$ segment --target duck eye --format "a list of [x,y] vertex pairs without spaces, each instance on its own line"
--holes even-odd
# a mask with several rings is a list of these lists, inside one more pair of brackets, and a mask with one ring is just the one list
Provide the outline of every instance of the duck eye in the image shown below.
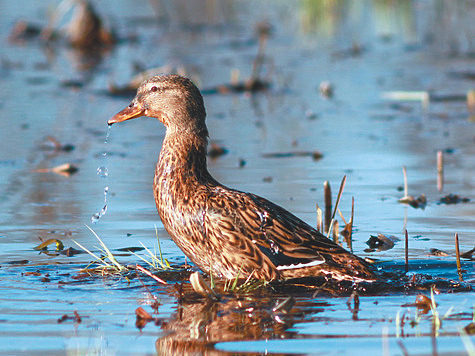
[[158,89],[158,87],[156,86],[152,86],[151,89],[152,92],[156,92]]

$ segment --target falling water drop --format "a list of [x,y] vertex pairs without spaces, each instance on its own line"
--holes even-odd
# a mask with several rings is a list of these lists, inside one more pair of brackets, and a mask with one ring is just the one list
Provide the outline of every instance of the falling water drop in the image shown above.
[[104,178],[108,176],[108,171],[107,167],[103,166],[101,166],[97,168],[97,175],[99,175],[99,176]]
[[[101,210],[98,212],[92,215],[91,220],[91,221],[94,225],[96,223],[100,220],[102,216],[106,214],[108,206],[107,205],[107,198],[109,190],[109,187],[106,185],[104,188],[104,204]],[[97,168],[97,175],[104,179],[108,177],[108,170],[106,166],[102,165]],[[107,133],[104,142],[106,144],[108,143],[111,131],[111,125],[108,125]],[[103,160],[107,157],[107,153],[105,150],[102,154],[102,158]]]
[[111,132],[112,125],[108,125],[108,127],[104,143],[107,144],[110,136]]

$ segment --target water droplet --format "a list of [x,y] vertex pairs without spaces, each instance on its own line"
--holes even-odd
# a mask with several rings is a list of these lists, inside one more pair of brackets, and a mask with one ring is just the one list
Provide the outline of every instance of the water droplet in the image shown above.
[[[104,205],[102,209],[98,212],[92,215],[91,220],[93,224],[97,223],[101,218],[102,216],[106,214],[108,206],[107,203],[107,196],[109,191],[109,187],[106,185],[104,188]],[[107,178],[108,174],[108,170],[106,166],[104,165],[103,165],[97,168],[97,175],[98,175],[102,178]],[[106,136],[104,143],[107,144],[108,142],[111,131],[111,127],[109,124]],[[102,155],[102,156],[104,160],[107,156],[107,152],[105,150]]]
[[109,189],[109,188],[107,185],[104,189],[104,205],[102,209],[98,212],[94,214],[93,215],[91,218],[91,222],[94,224],[102,218],[102,216],[106,214],[108,206],[107,205],[107,197]]
[[107,144],[111,133],[111,129],[112,125],[108,125],[108,127],[105,140],[105,141],[103,142]]
[[103,166],[101,166],[97,168],[97,174],[101,177],[107,177],[108,175],[108,171],[107,167]]

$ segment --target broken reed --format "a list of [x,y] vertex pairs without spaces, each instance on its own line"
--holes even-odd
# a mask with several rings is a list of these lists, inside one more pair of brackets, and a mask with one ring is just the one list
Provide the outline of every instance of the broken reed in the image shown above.
[[[332,230],[333,225],[335,221],[335,216],[338,209],[339,203],[341,199],[342,193],[344,189],[346,182],[347,176],[346,178],[346,174],[342,179],[337,197],[336,203],[332,213],[329,226],[327,230],[327,237],[329,237]],[[325,193],[325,200],[327,198]],[[330,195],[330,201],[331,199],[331,193]],[[325,213],[327,216],[327,211]],[[331,211],[331,207],[330,205],[330,209]]]

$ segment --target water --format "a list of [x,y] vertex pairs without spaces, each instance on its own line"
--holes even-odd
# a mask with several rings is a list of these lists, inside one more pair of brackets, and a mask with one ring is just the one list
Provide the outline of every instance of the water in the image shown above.
[[[170,354],[215,353],[345,354],[366,352],[370,354],[433,353],[465,353],[468,348],[460,331],[473,320],[473,292],[450,293],[446,290],[435,297],[443,323],[435,342],[432,336],[432,313],[420,314],[413,305],[417,292],[394,292],[360,297],[360,307],[356,314],[347,297],[293,293],[227,296],[222,303],[211,304],[189,293],[189,283],[160,286],[142,274],[141,279],[160,304],[154,313],[152,306],[154,300],[138,278],[90,276],[78,272],[92,261],[91,255],[58,253],[52,244],[47,254],[33,249],[43,239],[60,239],[66,248],[79,249],[74,240],[100,256],[97,239],[84,225],[97,215],[93,229],[123,265],[147,264],[138,257],[122,249],[143,246],[157,252],[156,225],[163,255],[172,265],[182,265],[186,259],[167,234],[158,218],[151,188],[154,169],[165,130],[157,120],[143,118],[115,125],[112,138],[106,120],[129,104],[131,98],[106,95],[108,84],[124,85],[133,74],[134,64],[148,68],[169,65],[182,68],[204,89],[229,82],[231,72],[249,77],[257,47],[255,24],[265,20],[272,25],[262,73],[273,85],[265,94],[204,95],[211,140],[227,148],[228,154],[209,160],[209,170],[222,184],[259,194],[283,206],[314,226],[316,222],[315,202],[323,206],[323,181],[328,180],[332,185],[334,199],[343,175],[348,177],[339,208],[348,222],[352,200],[355,196],[355,224],[353,250],[358,255],[382,261],[384,270],[404,270],[404,228],[409,232],[410,273],[456,280],[454,234],[458,231],[462,253],[472,248],[475,240],[474,195],[475,161],[473,119],[464,101],[431,101],[427,109],[419,102],[382,100],[383,92],[428,90],[435,95],[465,95],[474,85],[468,74],[474,69],[473,10],[470,2],[301,1],[285,2],[176,2],[157,5],[105,1],[93,3],[106,22],[114,25],[121,38],[120,44],[94,61],[67,46],[57,45],[52,52],[36,40],[11,44],[6,37],[19,17],[45,26],[49,14],[58,1],[2,3],[0,50],[0,244],[0,354]],[[399,204],[403,179],[401,167],[406,165],[411,196],[427,195],[428,203],[424,210]],[[379,233],[399,238],[391,250],[366,252],[368,238]],[[69,177],[36,170],[73,163],[80,169]],[[135,309],[141,306],[156,319],[140,330],[136,327]],[[441,193],[437,186],[437,151],[444,151],[444,183]],[[64,146],[73,145],[73,150],[43,150],[42,142],[51,135]],[[450,193],[470,198],[469,202],[452,205],[438,204],[440,198]],[[276,153],[316,151],[324,155],[318,162],[307,156],[272,157]],[[463,258],[464,279],[473,285],[475,279],[473,262]],[[320,97],[319,84],[330,81],[335,91],[332,98]],[[273,310],[291,294],[296,302],[288,313]],[[431,256],[431,247],[447,252],[448,256]],[[135,251],[139,257],[149,259],[147,251]],[[396,321],[398,315],[406,321],[402,327]],[[73,320],[75,310],[82,322]],[[65,315],[73,319],[58,322]]]

